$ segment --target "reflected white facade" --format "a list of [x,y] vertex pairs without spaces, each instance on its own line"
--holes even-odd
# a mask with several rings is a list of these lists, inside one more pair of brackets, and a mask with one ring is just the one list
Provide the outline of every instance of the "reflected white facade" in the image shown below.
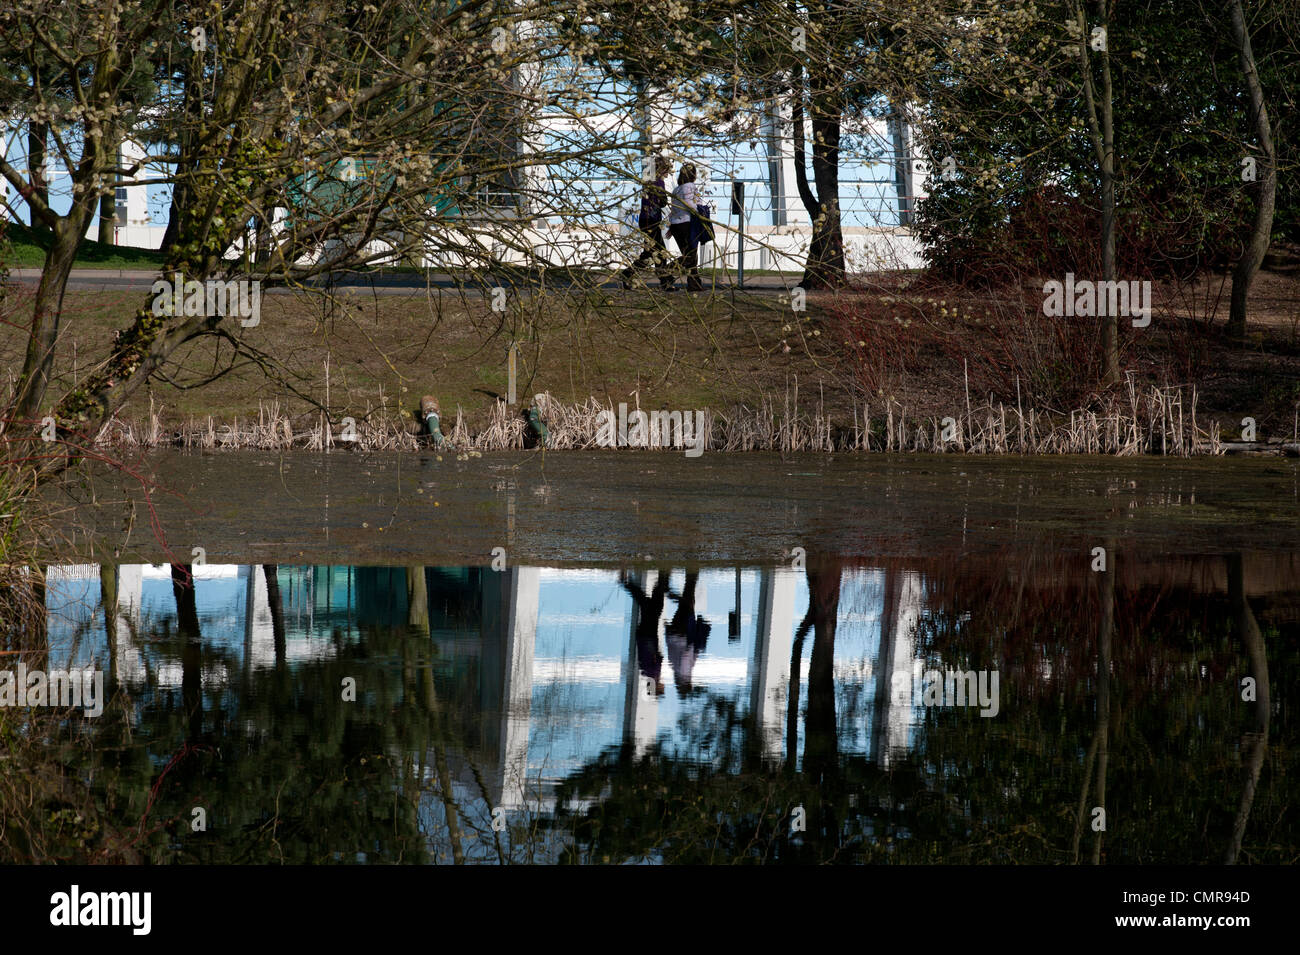
[[[731,594],[734,570],[702,570],[695,609],[712,629],[681,693],[671,656],[663,656],[662,691],[643,671],[636,639],[640,613],[613,571],[517,568],[483,574],[476,635],[434,628],[428,638],[451,661],[467,653],[477,660],[479,705],[491,718],[484,728],[482,750],[492,758],[488,785],[495,804],[517,810],[544,801],[553,782],[610,747],[627,746],[638,759],[662,745],[680,749],[692,746],[692,722],[713,697],[731,698],[750,716],[762,758],[773,766],[801,756],[810,634],[796,657],[794,635],[809,598],[805,575],[785,568],[742,570],[740,607],[704,595]],[[407,623],[404,606],[386,603],[386,587],[405,595],[404,569],[377,569],[377,583],[355,568],[281,567],[274,571],[282,607],[283,642],[278,651],[266,567],[203,564],[193,568],[203,644],[222,651],[204,656],[202,680],[205,691],[218,691],[259,670],[330,660],[344,647],[364,640],[364,627],[392,618],[393,626]],[[914,572],[844,571],[834,659],[834,681],[850,694],[837,703],[842,751],[863,753],[884,768],[911,751],[923,710],[917,687],[923,668],[943,664],[926,658],[916,632],[924,613],[924,581]],[[112,647],[105,636],[98,565],[51,568],[48,587],[52,664],[63,665],[57,647],[77,648],[68,666],[91,663],[109,669],[113,685],[131,691],[180,689],[183,679],[181,661],[160,649],[151,634],[170,628],[176,612],[170,568],[126,565],[116,568]],[[655,586],[658,571],[630,572],[628,582],[648,594]],[[665,648],[671,597],[654,628],[660,648]],[[739,610],[740,635],[728,640],[728,614]],[[679,570],[668,578],[669,593],[680,594],[684,577]],[[791,686],[802,688],[795,713],[790,713]]]

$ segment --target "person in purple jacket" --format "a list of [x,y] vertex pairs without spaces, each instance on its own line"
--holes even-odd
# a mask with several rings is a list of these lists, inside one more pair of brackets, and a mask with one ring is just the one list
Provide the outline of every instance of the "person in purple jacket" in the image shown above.
[[672,161],[666,156],[660,155],[653,158],[651,163],[654,180],[643,183],[638,226],[645,240],[645,248],[637,259],[621,273],[623,289],[632,288],[632,280],[638,269],[653,264],[658,274],[661,286],[666,290],[674,289],[674,280],[669,267],[673,259],[667,250],[662,231],[663,212],[668,200],[665,181],[672,171]]

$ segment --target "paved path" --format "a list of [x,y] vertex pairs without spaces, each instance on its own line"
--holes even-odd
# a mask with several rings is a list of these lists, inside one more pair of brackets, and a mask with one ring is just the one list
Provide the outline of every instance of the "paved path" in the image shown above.
[[[347,272],[329,276],[317,276],[305,283],[310,288],[328,288],[332,279],[334,290],[355,290],[366,294],[415,295],[431,290],[464,290],[465,294],[478,295],[496,283],[473,284],[476,277],[440,272],[414,273],[367,273]],[[138,269],[87,269],[72,270],[67,288],[76,291],[133,290],[147,292],[158,277],[155,271]],[[771,295],[781,294],[798,281],[798,276],[790,274],[785,276],[773,275],[746,276],[744,292]],[[730,293],[736,275],[719,271],[715,277],[704,274],[705,286],[719,293]],[[10,281],[35,286],[39,281],[42,270],[37,268],[10,269]],[[610,291],[621,291],[621,285],[615,277],[590,287]],[[577,287],[573,281],[551,281],[547,285],[552,289]],[[295,290],[279,286],[267,286],[265,292],[284,294]],[[657,293],[657,284],[652,281],[650,286]]]

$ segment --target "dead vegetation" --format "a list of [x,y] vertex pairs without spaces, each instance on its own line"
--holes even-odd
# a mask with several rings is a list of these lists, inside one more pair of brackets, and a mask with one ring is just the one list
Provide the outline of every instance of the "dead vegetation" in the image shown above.
[[[1196,388],[1151,388],[1142,393],[1130,378],[1126,396],[1103,411],[1080,409],[1065,415],[987,400],[969,406],[961,416],[915,416],[898,400],[862,403],[848,420],[835,420],[820,398],[801,400],[796,383],[780,398],[766,398],[755,408],[739,405],[721,412],[703,408],[704,447],[711,451],[848,452],[901,452],[1158,455],[1187,456],[1223,453],[1219,424],[1198,417]],[[98,437],[99,446],[144,449],[172,447],[195,451],[244,450],[298,450],[418,451],[432,444],[407,411],[371,408],[363,418],[329,422],[321,415],[295,421],[274,402],[260,407],[257,417],[223,422],[191,418],[178,428],[164,424],[163,409],[152,410],[144,422],[113,420]],[[617,416],[615,405],[592,398],[580,404],[565,403],[544,392],[534,400],[548,431],[546,449],[563,451],[600,448],[601,413]],[[523,450],[527,445],[527,422],[523,412],[498,400],[490,407],[486,425],[472,431],[458,405],[454,422],[444,433],[444,448],[454,452]],[[681,446],[650,429],[649,449],[680,450]],[[652,410],[633,403],[628,412]]]

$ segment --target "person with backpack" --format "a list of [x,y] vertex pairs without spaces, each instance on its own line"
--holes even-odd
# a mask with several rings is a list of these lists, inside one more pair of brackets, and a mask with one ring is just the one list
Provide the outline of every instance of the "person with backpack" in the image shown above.
[[689,291],[703,291],[703,285],[698,272],[698,237],[693,234],[693,223],[699,216],[700,197],[696,183],[696,167],[690,163],[683,163],[678,175],[678,184],[672,194],[669,218],[669,231],[682,254],[678,264],[687,277],[687,287]]
[[672,160],[660,154],[651,160],[653,181],[643,183],[638,221],[638,227],[645,240],[645,246],[639,257],[621,273],[623,289],[630,289],[637,270],[648,265],[653,265],[658,273],[661,286],[667,291],[673,290],[675,284],[670,269],[672,258],[666,247],[662,231],[663,210],[668,200],[665,181],[672,171]]

